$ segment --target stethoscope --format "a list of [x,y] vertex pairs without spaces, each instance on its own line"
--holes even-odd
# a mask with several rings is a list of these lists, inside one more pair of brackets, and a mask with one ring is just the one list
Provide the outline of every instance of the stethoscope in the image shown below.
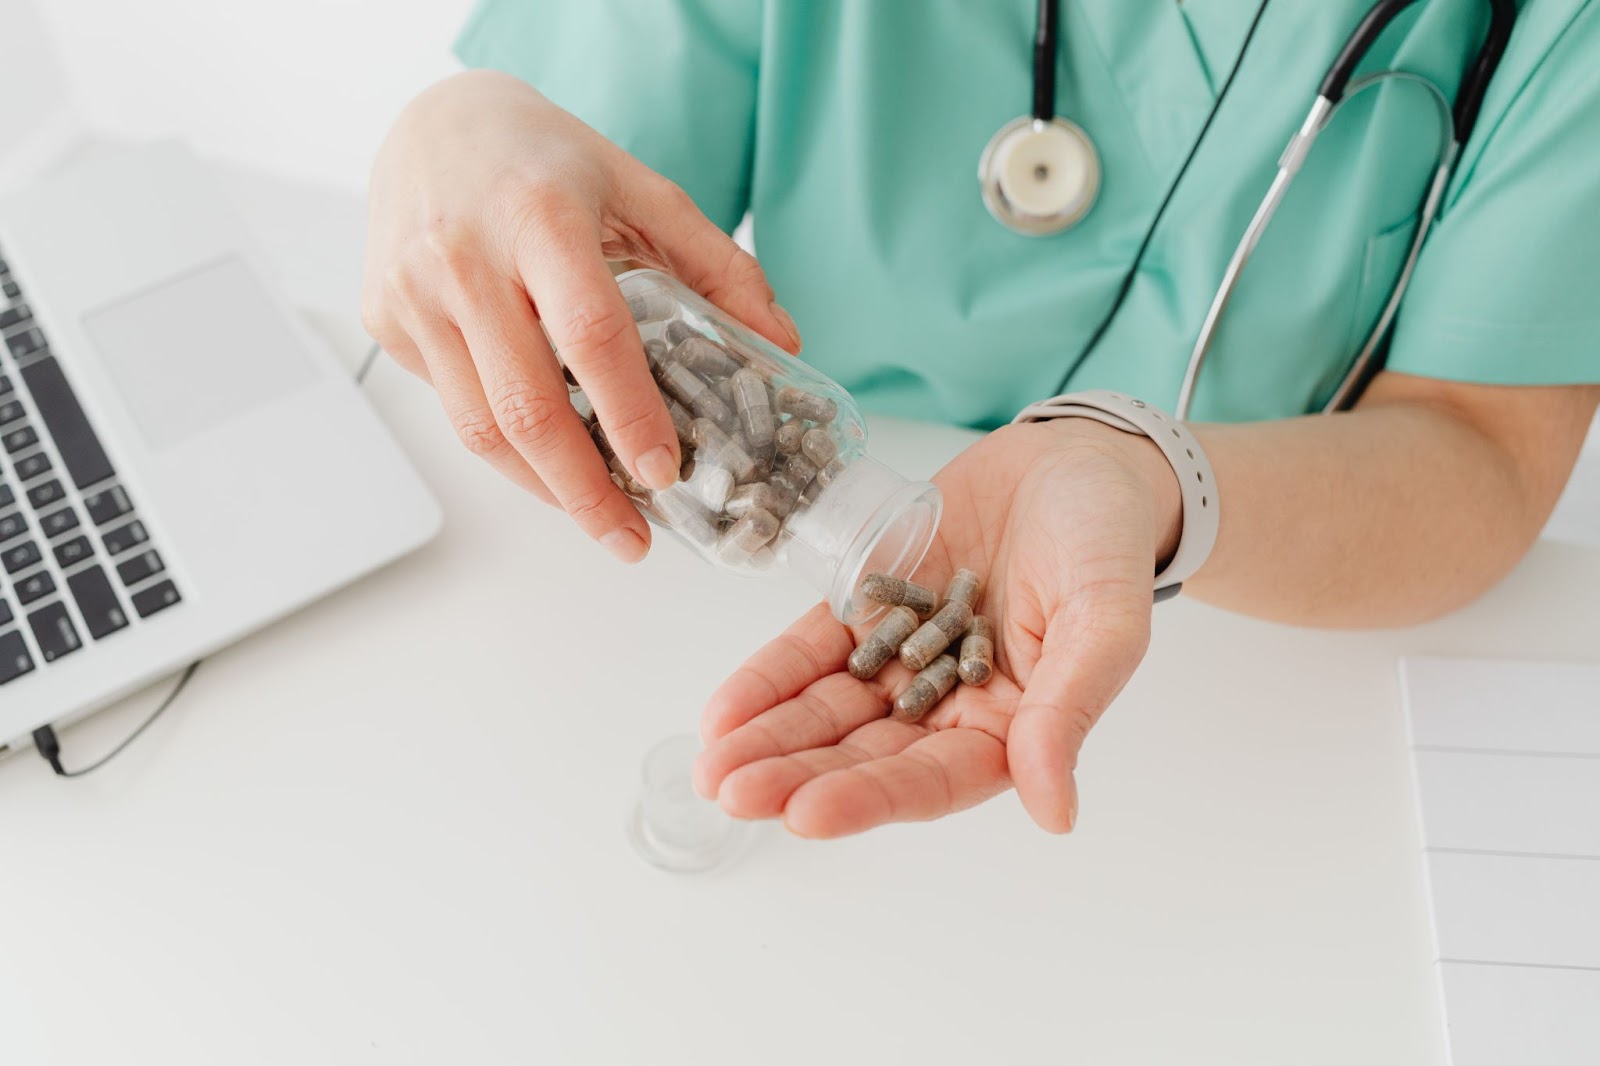
[[[1420,251],[1439,210],[1461,151],[1470,135],[1489,84],[1503,54],[1516,18],[1516,0],[1489,0],[1492,12],[1486,39],[1463,79],[1453,104],[1433,81],[1405,71],[1383,71],[1352,82],[1353,73],[1393,18],[1417,0],[1380,0],[1367,12],[1324,77],[1309,113],[1280,156],[1276,176],[1233,254],[1192,349],[1174,412],[1182,420],[1189,415],[1199,374],[1240,275],[1316,141],[1344,103],[1366,89],[1390,79],[1418,84],[1427,90],[1439,109],[1441,135],[1436,167],[1419,213],[1413,242],[1381,315],[1341,382],[1323,408],[1324,413],[1347,409],[1360,396],[1411,279]],[[1055,72],[1058,50],[1058,0],[1039,0],[1033,59],[1033,105],[1031,113],[1004,125],[987,144],[980,161],[979,176],[985,206],[999,222],[1021,235],[1040,236],[1063,232],[1088,214],[1099,192],[1101,177],[1098,153],[1085,130],[1055,114]]]

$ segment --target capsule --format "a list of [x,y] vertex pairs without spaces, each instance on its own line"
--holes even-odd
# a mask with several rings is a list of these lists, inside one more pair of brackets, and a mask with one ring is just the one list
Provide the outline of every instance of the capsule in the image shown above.
[[735,487],[735,480],[732,472],[713,461],[696,461],[689,477],[684,479],[684,487],[714,513],[722,513]]
[[779,519],[765,510],[753,509],[732,525],[720,538],[717,548],[718,553],[727,561],[745,561],[774,539],[780,528]]
[[797,485],[792,477],[783,470],[779,470],[771,475],[767,482],[777,495],[780,509],[772,512],[780,517],[786,517],[792,512],[804,490],[804,486]]
[[788,510],[778,490],[768,483],[762,482],[756,482],[739,486],[731,492],[722,508],[723,513],[734,519],[741,518],[752,510],[763,510],[780,518],[785,517]]
[[826,429],[819,427],[808,430],[802,437],[801,452],[820,469],[835,459],[838,454],[838,445]]
[[693,543],[710,549],[718,543],[720,532],[713,516],[679,487],[651,494],[648,505],[662,520]]
[[777,428],[775,435],[776,450],[780,454],[786,456],[792,456],[800,453],[805,432],[805,427],[803,421],[786,421]]
[[877,675],[894,656],[904,640],[914,632],[918,624],[918,618],[911,609],[904,607],[895,607],[851,654],[847,664],[850,674],[859,680],[867,680]]
[[701,378],[682,364],[670,360],[662,365],[658,380],[665,391],[697,418],[708,418],[721,427],[731,428],[735,421],[732,411],[717,393]]
[[671,397],[666,395],[662,397],[683,450],[686,454],[693,445],[691,433],[691,429],[694,418],[680,403]]
[[758,372],[746,367],[732,373],[731,382],[734,393],[734,406],[747,439],[757,452],[768,452],[774,448],[776,425],[767,384]]
[[815,480],[816,485],[825,488],[842,473],[847,465],[841,460],[836,458],[820,469],[817,474]]
[[959,676],[961,681],[970,685],[980,686],[986,684],[993,674],[994,666],[994,628],[988,617],[976,614],[960,646],[959,663]]
[[634,321],[641,323],[660,321],[671,318],[677,313],[677,302],[666,293],[659,290],[648,290],[627,297],[627,304]]
[[961,637],[970,625],[973,615],[972,610],[960,601],[948,601],[901,645],[899,655],[901,662],[912,670],[922,670]]
[[837,406],[833,400],[809,392],[794,386],[785,386],[777,391],[777,408],[782,413],[820,423],[832,422],[837,414]]
[[717,465],[728,470],[737,482],[743,483],[754,478],[757,473],[757,465],[754,459],[740,443],[709,418],[697,418],[691,428],[691,438],[695,446],[698,465]]
[[668,345],[663,341],[657,338],[643,342],[643,349],[647,362],[653,374],[659,375],[662,368],[668,359]]
[[671,357],[708,380],[718,380],[729,377],[740,369],[741,364],[719,345],[704,337],[695,334],[676,344],[671,351]]
[[798,454],[789,457],[784,464],[784,471],[803,493],[818,474],[818,467],[802,454]]
[[676,318],[668,323],[665,332],[665,341],[668,347],[675,347],[692,337],[696,337],[700,335],[695,328],[681,318]]
[[959,569],[946,588],[944,603],[959,602],[965,604],[969,611],[975,611],[982,589],[982,579],[971,569]]
[[910,723],[916,723],[937,704],[954,686],[958,678],[958,661],[950,655],[939,655],[931,664],[917,674],[910,686],[897,697],[894,703],[893,716],[897,720]]
[[879,603],[891,606],[907,606],[920,617],[925,618],[932,615],[938,607],[937,595],[933,590],[921,585],[874,571],[863,578],[862,591],[867,597]]

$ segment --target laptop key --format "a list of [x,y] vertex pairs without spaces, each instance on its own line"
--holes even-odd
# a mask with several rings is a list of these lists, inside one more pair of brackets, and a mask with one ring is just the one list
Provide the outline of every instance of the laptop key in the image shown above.
[[149,578],[162,571],[165,564],[156,550],[149,550],[138,555],[119,565],[117,571],[124,586],[132,586]]
[[3,444],[8,454],[12,454],[34,445],[38,442],[38,435],[31,425],[26,425],[0,436],[0,440]]
[[76,512],[69,506],[53,512],[41,518],[40,523],[46,539],[52,539],[70,530],[78,527],[80,523]]
[[23,534],[27,531],[27,522],[20,513],[13,512],[5,515],[0,515],[0,544]]
[[59,601],[55,601],[29,615],[29,623],[42,656],[46,662],[52,662],[79,649],[82,644],[65,605]]
[[56,587],[52,575],[47,571],[40,571],[15,583],[15,591],[20,604],[25,607],[54,591]]
[[31,310],[26,303],[19,303],[4,311],[0,311],[0,330],[11,328],[31,318]]
[[8,280],[0,285],[0,291],[7,299],[15,299],[20,296],[21,292],[20,286],[14,281]]
[[34,670],[34,664],[29,654],[26,643],[21,632],[16,630],[0,633],[0,685],[4,685]]
[[0,628],[12,622],[14,616],[10,604],[3,599],[0,599]]
[[20,400],[0,401],[0,425],[4,425],[24,416],[25,412]]
[[114,476],[113,467],[56,358],[49,356],[22,368],[20,374],[31,393],[42,420],[52,436],[65,468],[78,488],[82,489]]
[[10,506],[15,500],[14,492],[11,487],[3,482],[0,482],[0,508],[4,508]]
[[60,481],[56,479],[52,479],[27,491],[27,497],[35,509],[42,509],[65,498],[65,491]]
[[122,609],[112,585],[101,567],[95,565],[68,578],[67,583],[92,638],[99,640],[127,626],[128,620]]
[[14,463],[16,475],[19,481],[26,482],[49,472],[52,468],[50,457],[44,451],[39,451],[18,460]]
[[96,526],[102,526],[132,511],[133,506],[125,491],[119,485],[97,493],[85,498],[84,505],[91,519]]
[[136,520],[124,526],[103,534],[102,540],[108,554],[112,556],[118,555],[148,540],[148,534],[141,522]]
[[92,544],[86,536],[80,536],[55,547],[54,552],[58,565],[65,569],[92,557],[93,553]]
[[19,360],[25,357],[46,349],[47,343],[43,333],[37,329],[29,329],[17,333],[7,338],[7,346],[15,359]]
[[14,393],[14,386],[8,376],[0,373],[0,398]]
[[182,601],[172,580],[165,580],[131,596],[133,605],[140,618],[148,618],[153,614]]
[[26,541],[20,545],[0,553],[0,560],[8,574],[14,574],[39,562],[42,557],[38,545],[32,541]]

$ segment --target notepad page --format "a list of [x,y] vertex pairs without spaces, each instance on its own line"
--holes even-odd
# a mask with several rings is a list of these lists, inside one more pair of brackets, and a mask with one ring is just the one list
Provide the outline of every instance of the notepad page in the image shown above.
[[1545,539],[1589,546],[1600,546],[1600,419],[1597,419],[1564,492],[1542,534]]
[[1593,1066],[1600,1061],[1600,664],[1549,664],[1440,658],[1409,658],[1401,664],[1441,985],[1452,1066]]

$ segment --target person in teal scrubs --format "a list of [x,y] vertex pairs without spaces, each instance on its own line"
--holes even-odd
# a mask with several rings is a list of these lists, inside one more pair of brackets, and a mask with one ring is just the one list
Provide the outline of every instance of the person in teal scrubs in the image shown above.
[[[1076,228],[1048,237],[1018,236],[993,219],[980,199],[976,163],[988,139],[1029,104],[1035,0],[482,0],[457,43],[468,70],[426,91],[401,115],[373,170],[365,323],[397,361],[432,383],[465,444],[517,483],[560,507],[620,559],[642,558],[650,528],[611,480],[569,404],[552,342],[582,384],[624,463],[650,487],[675,479],[679,451],[611,273],[623,261],[666,269],[780,346],[813,362],[873,410],[991,430],[937,476],[947,512],[926,573],[967,565],[989,573],[1003,677],[957,693],[917,726],[884,718],[892,684],[854,681],[842,668],[854,636],[819,607],[743,666],[707,705],[697,786],[738,817],[780,817],[799,835],[830,836],[958,811],[1012,786],[1041,827],[1066,832],[1078,817],[1073,771],[1084,736],[1142,659],[1151,624],[1151,573],[1177,546],[1181,507],[1172,469],[1150,441],[1079,418],[1008,427],[1022,406],[1069,390],[1112,388],[1171,411],[1199,328],[1233,251],[1324,74],[1369,1],[1063,0],[1056,109],[1096,140],[1104,171],[1099,200]],[[1242,280],[1200,377],[1193,414],[1224,502],[1216,551],[1184,590],[1209,602],[1270,619],[1328,627],[1406,625],[1471,601],[1517,563],[1555,505],[1600,397],[1600,0],[1526,0],[1402,305],[1383,369],[1351,412],[1316,416],[1380,312],[1407,252],[1438,144],[1438,120],[1424,90],[1398,81],[1350,100],[1321,139]],[[1391,23],[1361,67],[1419,72],[1452,93],[1484,37],[1489,6],[1477,0],[1425,0]],[[748,214],[760,263],[727,235]]]

